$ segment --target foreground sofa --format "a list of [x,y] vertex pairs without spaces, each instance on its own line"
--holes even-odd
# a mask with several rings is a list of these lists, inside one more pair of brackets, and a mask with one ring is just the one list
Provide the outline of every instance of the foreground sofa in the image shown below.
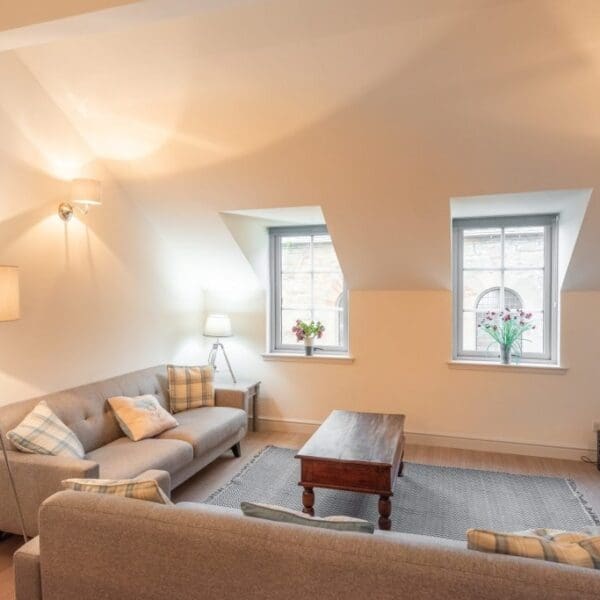
[[[167,431],[155,438],[133,442],[124,435],[107,402],[108,398],[119,395],[134,396],[145,394],[154,394],[164,408],[168,407],[167,369],[164,365],[135,372],[41,397],[0,407],[0,428],[4,433],[14,427],[43,399],[65,424],[73,430],[83,444],[86,454],[84,459],[28,454],[17,451],[6,438],[10,459],[23,509],[28,536],[38,535],[38,510],[44,500],[59,490],[61,481],[67,478],[105,478],[112,479],[133,478],[150,469],[166,470],[171,476],[171,487],[176,487],[229,449],[239,452],[238,444],[247,432],[247,414],[240,403],[240,396],[229,390],[216,390],[215,397],[216,406],[199,408],[177,413],[178,427]],[[9,489],[5,464],[0,460],[0,532],[21,533],[16,507]]]
[[245,517],[238,510],[188,503],[168,506],[113,496],[66,491],[55,494],[43,503],[40,513],[40,535],[14,554],[17,600],[175,599],[247,600],[364,599],[449,600],[588,600],[600,598],[600,571],[535,560],[488,554],[467,550],[464,543],[422,536],[377,531],[374,535],[335,532]]

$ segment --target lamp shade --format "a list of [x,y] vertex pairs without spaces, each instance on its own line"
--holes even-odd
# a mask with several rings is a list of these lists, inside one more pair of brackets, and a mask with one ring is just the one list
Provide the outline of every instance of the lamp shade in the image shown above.
[[101,185],[100,181],[92,179],[85,179],[81,178],[72,180],[71,185],[71,198],[73,203],[87,205],[101,205]]
[[0,266],[0,321],[12,321],[20,318],[19,283],[19,272],[17,267],[7,266]]
[[204,330],[204,335],[210,337],[215,337],[219,338],[232,336],[231,322],[229,316],[224,314],[209,314],[206,320]]

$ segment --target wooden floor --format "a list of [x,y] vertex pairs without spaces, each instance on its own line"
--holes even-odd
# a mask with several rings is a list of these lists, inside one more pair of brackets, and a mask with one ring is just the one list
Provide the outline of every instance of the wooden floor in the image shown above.
[[[600,514],[600,474],[595,465],[574,461],[482,452],[436,447],[408,445],[405,458],[409,462],[414,462],[435,465],[500,471],[521,474],[536,474],[576,479],[579,488],[596,511]],[[309,436],[297,434],[277,433],[250,433],[242,443],[242,458],[236,459],[229,453],[220,458],[173,492],[174,502],[187,501],[196,501],[203,499],[230,480],[255,453],[268,444],[299,449]],[[0,600],[14,600],[14,589],[12,565],[12,555],[20,545],[21,539],[14,536],[0,543]]]

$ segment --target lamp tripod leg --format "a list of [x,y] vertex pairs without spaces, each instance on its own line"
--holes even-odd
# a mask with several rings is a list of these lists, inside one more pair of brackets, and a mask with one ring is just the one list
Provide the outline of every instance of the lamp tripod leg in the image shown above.
[[4,439],[2,434],[0,431],[0,443],[8,475],[10,486],[11,487],[17,508],[23,538],[26,544],[28,542],[28,538],[26,532],[25,524],[21,506],[18,496],[12,471],[7,454]]
[[232,369],[230,362],[225,351],[224,345],[220,344],[220,346],[222,350],[224,356],[230,373],[233,381],[233,383],[237,383],[237,380]]

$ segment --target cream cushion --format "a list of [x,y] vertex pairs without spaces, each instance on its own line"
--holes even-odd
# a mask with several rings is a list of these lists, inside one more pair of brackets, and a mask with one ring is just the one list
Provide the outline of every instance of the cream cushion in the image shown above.
[[108,399],[108,401],[123,432],[133,441],[139,441],[143,439],[153,437],[169,429],[177,427],[178,423],[174,417],[160,405],[156,397],[148,395],[133,397],[117,396]]

